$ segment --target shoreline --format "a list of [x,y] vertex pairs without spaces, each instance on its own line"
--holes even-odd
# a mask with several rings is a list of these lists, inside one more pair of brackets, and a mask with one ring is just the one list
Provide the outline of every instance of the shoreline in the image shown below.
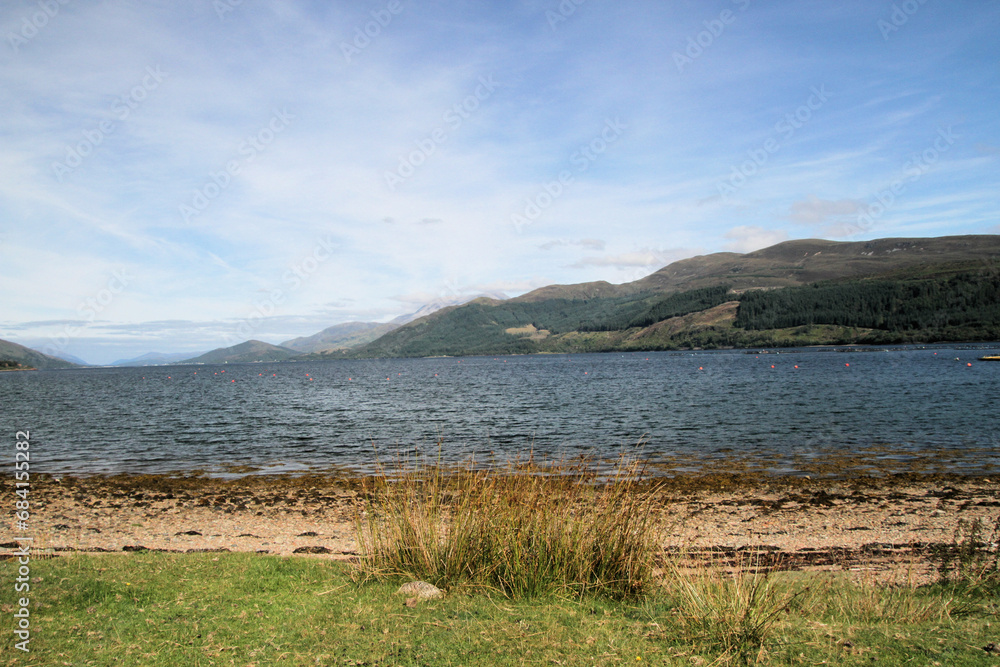
[[[643,482],[638,488],[659,483],[654,506],[661,530],[660,541],[665,552],[682,552],[697,558],[728,562],[755,553],[783,569],[836,571],[861,567],[881,571],[919,570],[931,573],[934,548],[951,544],[960,523],[979,519],[988,531],[1000,517],[1000,478],[946,474],[906,474],[838,479],[794,477],[764,477],[751,473],[678,476]],[[187,476],[131,475],[56,478],[44,475],[33,477],[30,490],[31,519],[27,537],[33,537],[33,553],[58,555],[152,550],[170,553],[247,552],[286,556],[301,554],[337,560],[351,560],[357,556],[353,519],[364,501],[361,476],[254,476],[231,480]],[[0,557],[16,548],[12,532],[0,540]]]

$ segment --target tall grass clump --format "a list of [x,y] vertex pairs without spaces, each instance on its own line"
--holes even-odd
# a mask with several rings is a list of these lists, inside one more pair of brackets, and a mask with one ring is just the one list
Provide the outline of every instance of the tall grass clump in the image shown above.
[[587,464],[540,467],[530,460],[524,464],[514,462],[496,469],[478,469],[472,464],[456,470],[419,462],[415,465],[398,464],[390,474],[383,470],[367,483],[365,507],[356,519],[356,533],[361,552],[361,572],[366,576],[402,576],[418,578],[447,588],[464,585],[498,591],[510,597],[527,597],[565,590],[604,595],[619,599],[640,597],[651,584],[655,538],[652,512],[653,490],[640,488],[640,466],[623,458],[609,475],[601,476]]
[[940,559],[938,570],[941,582],[952,581],[972,587],[997,586],[1000,582],[1000,514],[990,530],[980,518],[969,521],[960,518],[951,544],[938,548],[938,555]]
[[936,555],[939,559],[937,588],[954,592],[961,601],[955,608],[959,615],[977,612],[989,612],[995,614],[1000,606],[1000,519],[999,514],[991,528],[979,518],[970,521],[959,519],[951,544],[938,546]]
[[689,563],[685,566],[678,560],[667,563],[666,589],[675,606],[672,624],[686,641],[721,651],[724,661],[740,664],[755,664],[763,658],[767,644],[776,634],[776,625],[794,606],[798,598],[806,593],[809,589],[790,590],[776,581],[766,568],[760,567],[752,556],[738,561],[732,572],[721,566]]

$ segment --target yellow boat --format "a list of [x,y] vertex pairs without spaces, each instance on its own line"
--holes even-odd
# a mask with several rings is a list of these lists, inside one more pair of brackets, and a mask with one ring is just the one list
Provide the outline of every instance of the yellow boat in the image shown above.
[[987,356],[981,357],[977,360],[984,361],[1000,361],[1000,355],[990,355],[992,356]]

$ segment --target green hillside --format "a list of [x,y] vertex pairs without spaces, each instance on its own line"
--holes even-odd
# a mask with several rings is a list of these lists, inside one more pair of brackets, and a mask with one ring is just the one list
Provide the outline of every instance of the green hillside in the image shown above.
[[463,306],[444,309],[347,352],[349,357],[375,357],[550,353],[832,344],[1000,339],[1000,236],[970,236],[933,239],[886,239],[866,242],[792,241],[746,255],[723,253],[676,262],[642,280],[618,286],[604,283],[546,287],[505,302],[482,298]]
[[400,326],[392,323],[350,322],[329,327],[318,333],[307,337],[301,337],[282,342],[279,346],[302,353],[321,353],[341,350],[370,342]]
[[[18,344],[0,339],[0,361],[12,362],[22,368],[49,369],[75,368],[77,365],[67,361],[50,356]],[[8,364],[6,368],[12,368]]]
[[282,347],[255,340],[251,340],[228,348],[220,348],[194,358],[179,363],[211,364],[224,363],[271,362],[283,361],[298,356],[299,352]]

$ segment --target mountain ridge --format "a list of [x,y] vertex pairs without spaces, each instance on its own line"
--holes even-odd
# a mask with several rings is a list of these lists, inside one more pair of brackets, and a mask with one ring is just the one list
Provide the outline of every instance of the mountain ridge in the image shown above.
[[13,361],[25,367],[35,368],[41,370],[54,369],[77,368],[79,365],[63,359],[42,353],[33,349],[10,341],[0,340],[0,360]]
[[[678,260],[639,280],[617,285],[604,281],[544,286],[511,299],[500,293],[435,300],[388,323],[350,322],[331,326],[313,335],[291,339],[278,346],[255,340],[197,355],[148,353],[137,358],[116,361],[114,365],[269,362],[316,359],[479,354],[513,354],[692,348],[706,346],[753,347],[777,345],[826,344],[900,340],[978,340],[994,331],[1000,339],[1000,315],[994,323],[992,296],[976,289],[1000,276],[1000,234],[918,238],[888,238],[853,242],[807,239],[788,241],[747,253],[719,252]],[[819,289],[809,294],[851,299],[867,308],[866,322],[882,322],[885,318],[871,314],[871,296],[857,286],[867,281],[866,291],[876,290],[889,300],[917,290],[930,299],[955,292],[960,299],[975,299],[986,320],[970,323],[968,313],[955,311],[946,317],[931,318],[909,307],[890,313],[892,322],[939,322],[932,331],[916,329],[895,333],[841,323],[855,320],[830,310],[829,304],[809,312],[807,295],[793,290],[809,285]],[[72,368],[76,365],[8,341],[0,341],[0,359],[38,368]],[[753,292],[786,289],[788,298],[748,299]],[[742,310],[747,302],[772,311],[750,315]],[[797,310],[774,315],[773,310],[793,301]],[[783,329],[765,329],[762,322],[782,322]],[[894,283],[910,285],[907,292]]]
[[[346,356],[357,358],[374,357],[612,351],[631,349],[669,349],[700,347],[851,343],[863,340],[920,339],[920,331],[893,334],[820,323],[800,331],[742,330],[734,326],[744,293],[762,290],[791,289],[833,281],[854,282],[884,278],[878,289],[894,293],[886,281],[945,280],[982,270],[996,272],[1000,255],[1000,235],[971,235],[933,238],[893,238],[854,242],[841,242],[816,239],[789,241],[749,253],[717,253],[679,260],[639,280],[618,285],[600,281],[570,285],[549,285],[498,304],[479,299],[463,306],[443,309],[395,330],[370,343],[346,352]],[[992,320],[970,328],[966,324],[926,331],[927,336],[981,337],[994,330]],[[943,284],[921,288],[938,295],[963,287]]]
[[298,352],[290,349],[257,340],[250,340],[233,346],[216,349],[199,356],[176,363],[181,364],[209,364],[232,363],[268,362],[285,361],[298,356]]

